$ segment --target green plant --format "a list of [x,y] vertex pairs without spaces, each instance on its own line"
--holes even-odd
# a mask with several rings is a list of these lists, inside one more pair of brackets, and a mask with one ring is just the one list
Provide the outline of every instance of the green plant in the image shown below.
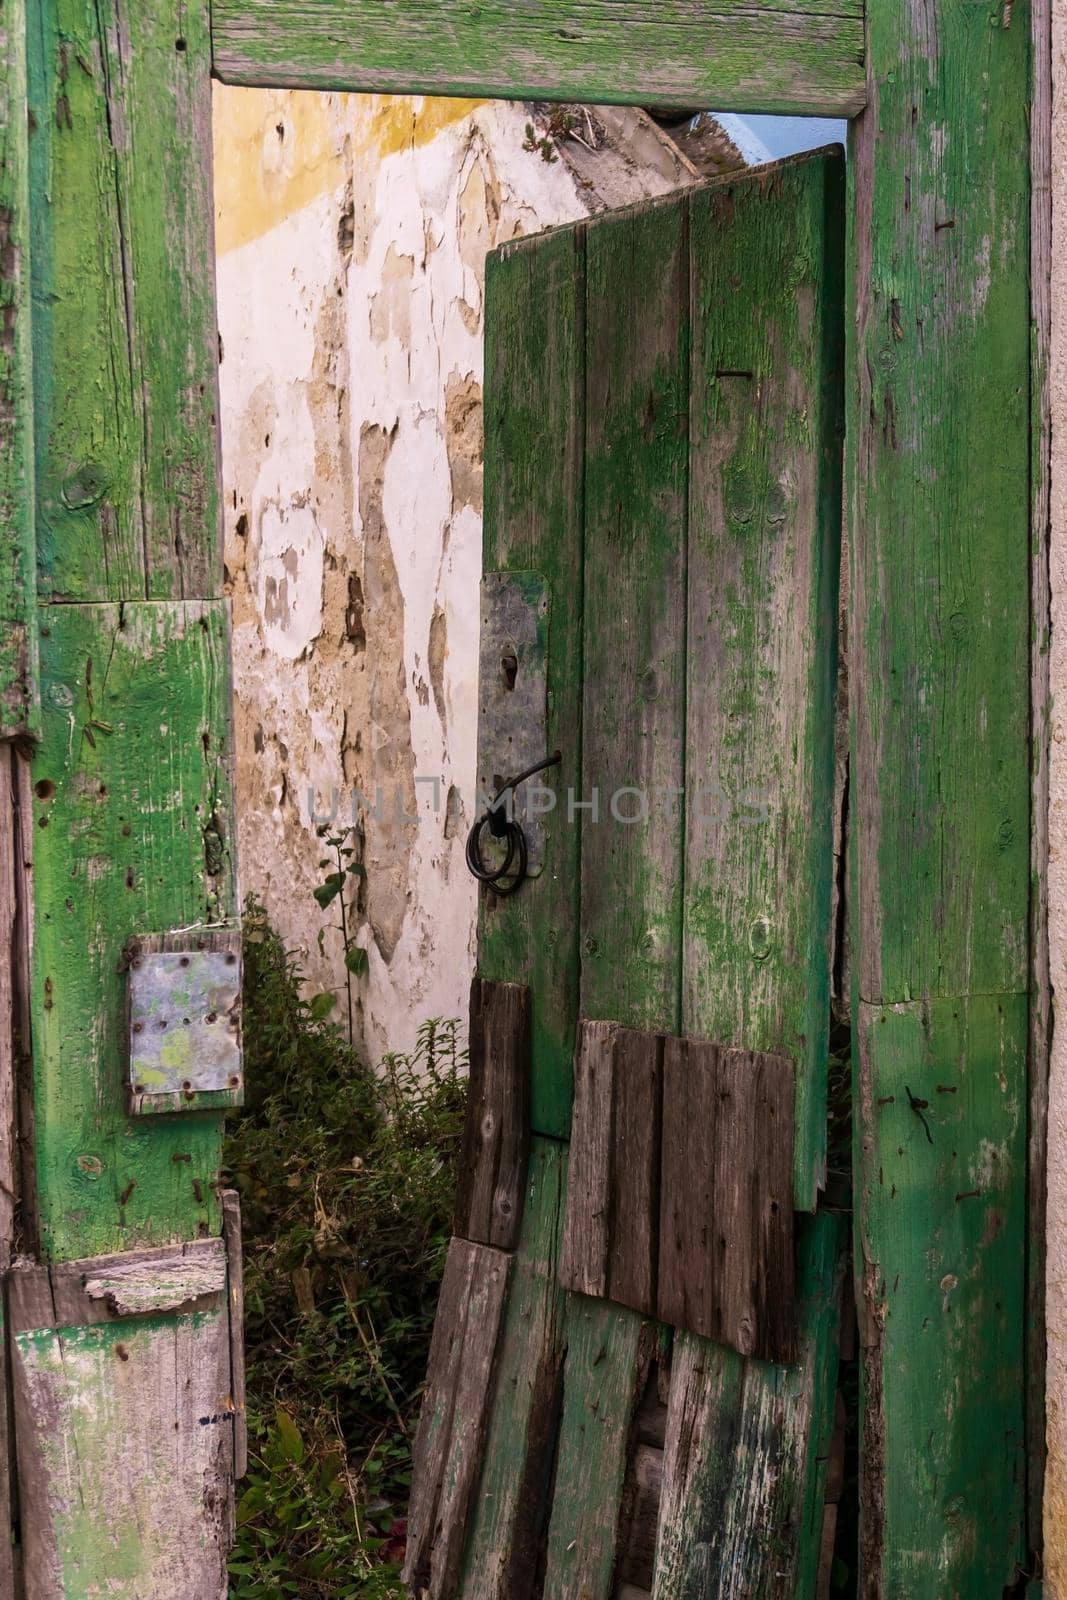
[[[359,890],[367,872],[359,856],[361,835],[353,828],[330,832],[328,824],[321,824],[315,832],[333,854],[319,861],[320,870],[329,869],[325,878],[313,891],[315,900],[324,911],[336,902],[339,912],[338,930],[341,934],[344,957],[349,1042],[355,1039],[355,1004],[353,980],[367,973],[369,962],[367,950],[355,942],[355,924],[358,911]],[[327,992],[316,997],[311,1003],[319,1019],[324,1020],[333,1009],[334,996]],[[320,930],[318,937],[320,952],[323,948],[325,930]],[[353,885],[357,891],[355,903],[350,898]]]
[[245,921],[245,1051],[250,1103],[232,1125],[227,1146],[227,1172],[243,1198],[250,1467],[239,1502],[237,1537],[231,1565],[232,1600],[346,1600],[352,1596],[399,1600],[411,1447],[450,1224],[465,1099],[465,1056],[457,1023],[426,1023],[411,1056],[389,1056],[377,1074],[367,1070],[337,1025],[325,1020],[302,994],[300,971],[253,901]]

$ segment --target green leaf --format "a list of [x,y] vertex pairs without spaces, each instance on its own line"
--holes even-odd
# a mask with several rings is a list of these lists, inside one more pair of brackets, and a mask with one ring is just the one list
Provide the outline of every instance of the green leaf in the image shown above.
[[275,1435],[281,1453],[286,1460],[298,1464],[303,1460],[305,1451],[304,1444],[300,1431],[292,1417],[280,1406],[275,1415]]
[[325,881],[313,891],[314,897],[320,906],[324,909],[328,907],[342,890],[344,883],[344,873],[335,872],[328,875]]
[[367,951],[363,948],[358,946],[352,946],[346,951],[345,962],[347,970],[357,976],[364,976],[369,971],[369,960]]
[[351,876],[365,879],[367,876],[367,871],[365,865],[361,862],[349,864],[347,871]]
[[324,1021],[333,1010],[336,1003],[336,994],[327,991],[316,995],[310,1000],[309,1007],[310,1013],[314,1021]]

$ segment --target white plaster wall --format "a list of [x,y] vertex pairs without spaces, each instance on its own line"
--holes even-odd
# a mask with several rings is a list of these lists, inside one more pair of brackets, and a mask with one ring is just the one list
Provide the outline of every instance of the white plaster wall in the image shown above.
[[532,112],[523,106],[215,88],[215,141],[227,580],[233,600],[239,843],[243,887],[258,894],[317,989],[344,989],[340,938],[313,899],[323,853],[309,812],[309,790],[327,815],[335,790],[349,820],[353,790],[384,799],[383,816],[366,815],[358,844],[367,870],[356,923],[370,970],[357,980],[356,1032],[371,1059],[410,1046],[423,1019],[464,1015],[474,956],[475,890],[462,856],[474,798],[481,517],[482,292],[485,254],[502,241],[692,181],[695,171],[640,111],[603,111],[592,142],[551,163],[526,147]]
[[1067,1600],[1067,7],[1057,3],[1053,9],[1054,51],[1053,174],[1053,296],[1052,403],[1053,410],[1052,549],[1053,622],[1051,670],[1053,691],[1049,889],[1051,955],[1055,1013],[1049,1117],[1049,1181],[1047,1238],[1048,1396],[1048,1466],[1046,1482],[1046,1600]]

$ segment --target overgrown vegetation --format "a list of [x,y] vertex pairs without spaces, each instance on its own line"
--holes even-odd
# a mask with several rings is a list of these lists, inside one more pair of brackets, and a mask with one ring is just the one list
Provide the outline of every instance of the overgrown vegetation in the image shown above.
[[244,1236],[250,1466],[239,1501],[237,1541],[230,1568],[232,1599],[399,1600],[411,1447],[451,1218],[465,1095],[464,1055],[456,1022],[424,1024],[413,1056],[387,1058],[378,1073],[369,1072],[321,1006],[303,996],[300,972],[254,901],[246,908],[244,1042],[250,1104],[230,1128],[227,1150],[228,1177],[241,1193]]

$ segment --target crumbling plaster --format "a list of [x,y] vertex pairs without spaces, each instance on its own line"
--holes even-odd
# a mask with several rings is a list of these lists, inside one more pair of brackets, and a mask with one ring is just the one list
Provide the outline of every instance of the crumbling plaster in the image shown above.
[[368,952],[368,971],[356,979],[356,1032],[369,1057],[409,1048],[424,1018],[462,1016],[474,960],[475,891],[462,855],[475,797],[478,623],[482,504],[482,301],[485,254],[502,241],[692,182],[697,170],[640,110],[582,112],[564,152],[531,147],[549,131],[546,112],[519,105],[216,88],[214,117],[227,582],[233,605],[239,853],[243,888],[258,895],[317,989],[344,989],[341,938],[313,898],[324,853],[310,812],[328,817],[338,796],[338,827],[351,821],[354,791],[368,800],[355,841],[366,871],[357,887],[356,939]]

